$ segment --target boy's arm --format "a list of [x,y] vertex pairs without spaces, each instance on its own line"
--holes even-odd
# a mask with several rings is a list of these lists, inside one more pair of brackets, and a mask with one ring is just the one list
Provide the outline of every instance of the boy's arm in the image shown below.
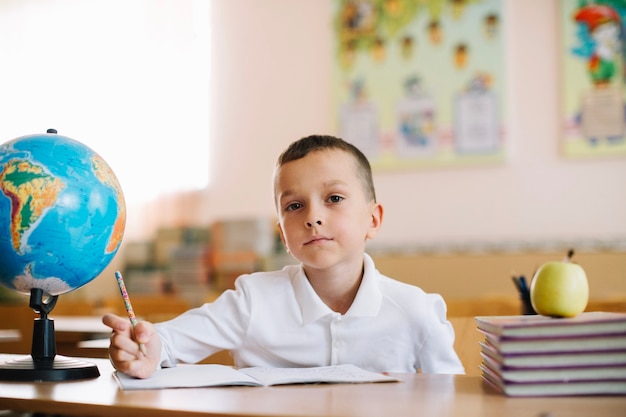
[[222,350],[233,351],[240,347],[246,333],[250,317],[250,302],[245,280],[238,279],[235,283],[235,290],[228,290],[221,294],[215,301],[187,311],[175,318],[155,325],[163,345],[160,365],[166,367],[175,366],[178,362],[195,363]]
[[452,325],[446,318],[446,306],[445,302],[441,296],[434,294],[430,294],[433,298],[432,311],[433,315],[429,321],[429,334],[422,347],[419,355],[421,360],[421,372],[426,373],[455,374],[464,374],[465,370],[454,348],[455,331]]

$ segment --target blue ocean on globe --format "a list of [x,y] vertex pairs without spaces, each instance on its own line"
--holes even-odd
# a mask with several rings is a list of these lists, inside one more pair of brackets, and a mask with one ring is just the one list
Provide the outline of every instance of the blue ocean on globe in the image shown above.
[[102,157],[85,145],[71,138],[52,133],[21,136],[0,146],[0,284],[19,293],[30,294],[31,288],[39,288],[51,296],[70,292],[88,283],[98,276],[111,261],[120,247],[126,223],[126,207],[121,187],[114,173]]

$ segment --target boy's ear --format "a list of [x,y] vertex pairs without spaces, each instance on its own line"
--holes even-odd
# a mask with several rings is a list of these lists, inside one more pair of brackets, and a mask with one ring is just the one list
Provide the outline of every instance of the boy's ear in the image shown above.
[[369,227],[368,232],[366,235],[366,239],[373,239],[382,225],[384,210],[382,204],[378,203],[374,203],[372,207],[371,220],[370,229]]

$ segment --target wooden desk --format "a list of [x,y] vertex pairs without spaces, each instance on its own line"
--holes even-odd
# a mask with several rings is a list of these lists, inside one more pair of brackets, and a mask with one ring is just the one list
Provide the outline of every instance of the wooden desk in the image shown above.
[[[111,375],[113,370],[107,359],[86,359],[98,365],[101,374],[99,378],[84,381],[32,383],[0,382],[0,409],[78,416],[117,417],[155,416],[294,416],[366,417],[397,416],[477,416],[538,417],[546,415],[575,417],[584,416],[623,417],[626,409],[626,397],[507,398],[483,386],[480,377],[469,376],[407,374],[394,375],[401,379],[400,383],[278,386],[265,388],[253,387],[232,387],[193,389],[175,389],[132,391],[121,391]],[[17,355],[0,355],[0,361],[13,358]]]

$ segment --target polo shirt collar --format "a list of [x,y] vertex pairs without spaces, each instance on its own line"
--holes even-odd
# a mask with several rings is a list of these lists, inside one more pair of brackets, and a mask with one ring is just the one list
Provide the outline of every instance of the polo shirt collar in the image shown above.
[[[364,254],[364,273],[362,281],[354,301],[352,305],[345,315],[347,317],[361,317],[376,316],[379,312],[382,301],[382,295],[378,286],[378,282],[377,277],[378,273],[375,269],[374,263],[369,255]],[[301,309],[303,324],[311,323],[329,314],[335,314],[319,297],[310,284],[304,272],[302,265],[300,265],[293,279],[293,285],[296,299]]]

